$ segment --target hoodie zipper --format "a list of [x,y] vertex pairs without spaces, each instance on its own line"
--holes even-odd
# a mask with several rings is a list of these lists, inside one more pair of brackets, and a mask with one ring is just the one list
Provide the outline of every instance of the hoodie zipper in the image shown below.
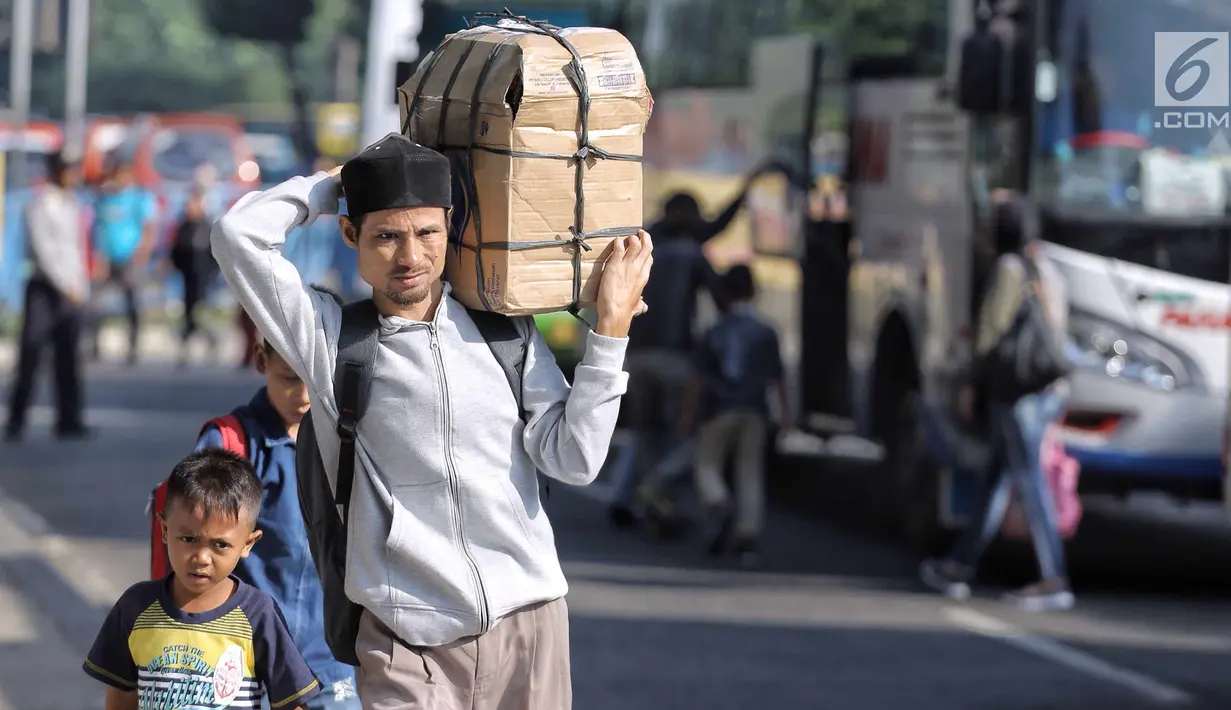
[[467,545],[462,515],[460,478],[457,473],[453,457],[453,450],[451,430],[451,406],[437,331],[433,323],[429,328],[431,336],[431,347],[435,361],[442,399],[442,416],[443,434],[445,438],[445,462],[455,514],[455,528],[463,554],[471,570],[477,593],[480,623],[480,633],[486,633],[490,616],[487,597],[480,570]]

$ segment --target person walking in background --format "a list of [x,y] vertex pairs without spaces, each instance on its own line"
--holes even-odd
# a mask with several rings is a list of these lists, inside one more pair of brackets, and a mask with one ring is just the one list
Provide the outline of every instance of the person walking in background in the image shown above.
[[[187,365],[190,340],[198,330],[196,315],[198,306],[207,295],[210,282],[217,273],[216,265],[210,252],[209,236],[213,221],[218,217],[217,207],[211,199],[212,187],[209,172],[200,170],[189,193],[182,218],[176,229],[170,255],[171,264],[182,275],[184,318],[181,336],[180,365]],[[206,329],[206,334],[212,349],[217,345],[215,336]]]
[[[1041,250],[1017,203],[1006,201],[999,205],[995,231],[997,260],[990,288],[984,297],[977,322],[976,372],[959,397],[960,416],[969,421],[988,418],[993,449],[988,490],[980,513],[946,557],[922,562],[919,578],[927,586],[957,600],[968,599],[979,561],[1000,530],[1014,489],[1021,498],[1042,579],[1004,598],[1028,611],[1065,611],[1076,603],[1068,582],[1065,553],[1057,522],[1055,503],[1040,463],[1044,432],[1062,414],[1069,387],[1063,375],[1040,388],[1026,388],[1013,381],[1014,374],[994,367],[994,352],[1005,347],[1006,339],[1019,338],[1022,322],[1041,323],[1026,342],[1039,349],[1052,339],[1052,359],[1067,358],[1058,345],[1067,331],[1068,301],[1063,275]],[[1038,318],[1026,318],[1025,308],[1038,308]],[[1063,362],[1054,371],[1063,371]]]
[[645,289],[644,299],[649,310],[635,321],[630,332],[626,369],[629,373],[628,414],[636,448],[631,468],[617,471],[614,499],[609,509],[609,520],[619,528],[635,524],[634,499],[639,496],[646,506],[648,520],[662,533],[677,530],[680,520],[666,480],[655,480],[656,464],[679,444],[670,434],[679,415],[675,407],[692,372],[690,360],[695,338],[698,296],[704,290],[717,302],[721,297],[718,286],[720,279],[703,251],[704,244],[726,230],[743,208],[752,182],[769,167],[750,173],[742,189],[714,220],[706,219],[695,196],[678,192],[667,199],[662,218],[649,228],[659,244],[655,257],[658,265]]
[[[765,482],[764,467],[769,427],[768,395],[772,389],[778,395],[781,429],[789,429],[792,420],[778,333],[756,313],[753,306],[756,290],[752,270],[746,265],[734,265],[725,275],[722,282],[728,305],[719,321],[703,335],[695,356],[695,374],[684,398],[679,430],[687,436],[697,420],[702,422],[698,431],[694,475],[698,493],[710,531],[710,553],[716,555],[732,550],[746,567],[756,566],[764,513]],[[724,476],[726,460],[733,453],[735,458],[735,503],[733,509]]]
[[91,325],[94,359],[100,358],[99,334],[101,323],[98,298],[108,286],[118,286],[123,293],[129,329],[128,363],[134,364],[138,356],[140,317],[138,298],[142,272],[147,264],[156,241],[157,204],[154,196],[134,182],[131,166],[116,155],[109,158],[107,177],[96,205],[93,237],[101,284],[95,293],[94,312]]
[[79,350],[79,340],[83,308],[90,290],[81,227],[81,205],[73,190],[78,182],[78,168],[59,153],[48,158],[48,183],[25,209],[25,233],[34,269],[27,285],[16,375],[11,392],[5,436],[10,441],[21,439],[39,366],[47,345],[53,345],[58,415],[56,434],[62,438],[79,438],[87,433],[83,421]]

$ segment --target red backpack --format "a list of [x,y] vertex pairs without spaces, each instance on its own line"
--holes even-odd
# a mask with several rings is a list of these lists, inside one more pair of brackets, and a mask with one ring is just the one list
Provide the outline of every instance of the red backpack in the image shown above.
[[[151,546],[150,569],[151,579],[161,579],[167,576],[171,571],[167,549],[162,536],[159,514],[166,510],[167,480],[163,480],[152,492],[148,509],[150,524]],[[211,427],[217,427],[222,435],[223,444],[222,448],[247,458],[247,436],[239,419],[233,414],[213,418],[203,426],[197,438]]]

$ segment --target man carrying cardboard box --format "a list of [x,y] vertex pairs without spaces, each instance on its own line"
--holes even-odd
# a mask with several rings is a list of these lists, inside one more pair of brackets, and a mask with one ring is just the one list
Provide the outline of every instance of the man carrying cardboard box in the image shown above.
[[[652,241],[646,232],[615,241],[601,273],[596,322],[570,388],[532,322],[516,321],[527,339],[519,393],[510,392],[510,381],[475,314],[456,301],[441,278],[445,263],[451,194],[448,159],[393,133],[337,170],[293,179],[271,189],[246,195],[219,221],[212,234],[213,251],[226,278],[262,333],[311,389],[314,434],[338,504],[346,509],[345,598],[359,607],[359,618],[345,644],[330,636],[333,654],[355,658],[363,708],[514,708],[562,710],[572,707],[565,579],[555,549],[553,533],[539,499],[536,471],[569,484],[590,484],[605,459],[628,378],[622,368],[630,321],[645,308],[640,298],[652,264]],[[372,288],[376,335],[367,403],[351,438],[342,436],[352,407],[334,395],[338,361],[353,327],[353,306],[343,307],[309,287],[278,249],[290,232],[337,208],[340,181],[350,215],[338,217],[345,241],[357,251],[360,275]],[[344,446],[354,446],[355,484],[347,495],[337,482]]]

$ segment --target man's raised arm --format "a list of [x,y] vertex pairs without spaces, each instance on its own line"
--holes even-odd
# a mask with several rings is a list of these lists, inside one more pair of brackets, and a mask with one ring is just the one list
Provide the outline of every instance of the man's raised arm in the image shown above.
[[522,436],[525,449],[541,473],[573,485],[587,485],[596,478],[606,458],[618,417],[620,400],[626,390],[628,377],[622,366],[632,319],[646,308],[641,296],[651,270],[653,246],[651,236],[642,230],[636,237],[616,239],[604,264],[599,290],[596,330],[588,335],[585,353],[578,366],[570,389],[541,335],[535,331],[529,345],[523,378],[523,406],[530,415]]
[[246,194],[215,223],[211,235],[212,252],[226,280],[261,333],[311,388],[314,401],[322,400],[329,403],[328,409],[333,411],[332,394],[333,357],[329,343],[335,339],[339,329],[340,309],[334,300],[305,284],[294,265],[284,257],[278,248],[295,228],[312,224],[318,216],[336,214],[338,201],[336,181],[332,174],[322,172],[310,177],[296,177],[267,190]]

